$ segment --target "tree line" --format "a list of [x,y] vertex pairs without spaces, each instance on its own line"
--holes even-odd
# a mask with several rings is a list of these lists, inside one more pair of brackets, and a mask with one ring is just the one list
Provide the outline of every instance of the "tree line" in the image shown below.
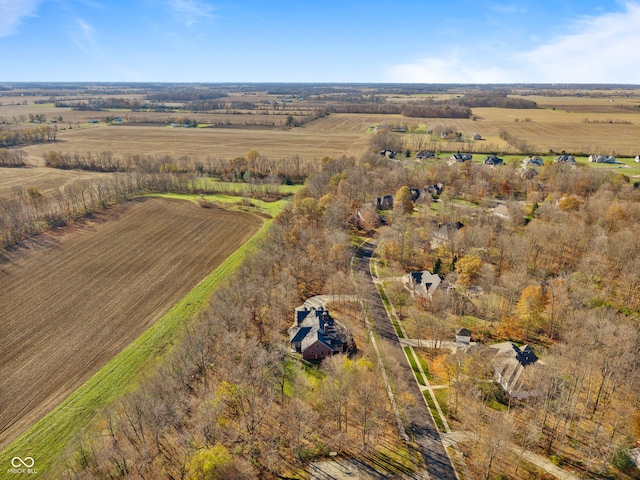
[[203,159],[195,159],[185,155],[178,157],[167,155],[127,154],[119,156],[110,151],[81,153],[77,152],[71,153],[51,150],[44,154],[45,165],[52,168],[65,169],[77,169],[102,172],[123,172],[132,171],[148,173],[169,173],[192,174],[198,177],[205,176],[233,182],[291,184],[301,183],[311,174],[317,171],[315,162],[303,160],[297,155],[287,158],[273,159],[261,155],[255,150],[251,150],[243,157],[236,157],[230,159],[207,157]]
[[0,127],[0,147],[7,147],[27,145],[50,142],[55,142],[57,135],[57,127],[48,126],[42,125],[42,126],[22,128],[4,128]]

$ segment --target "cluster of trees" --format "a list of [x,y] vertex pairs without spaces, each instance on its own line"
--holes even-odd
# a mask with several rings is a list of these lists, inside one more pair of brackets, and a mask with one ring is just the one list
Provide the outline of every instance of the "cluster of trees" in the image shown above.
[[130,198],[144,190],[151,183],[137,174],[119,174],[109,179],[101,179],[93,181],[79,182],[61,187],[44,195],[35,187],[30,187],[8,199],[0,200],[0,245],[6,249],[10,248],[42,233],[47,229],[61,227],[72,221],[91,214],[112,204]]
[[156,91],[146,94],[145,99],[156,102],[194,102],[215,100],[227,97],[226,93],[211,89],[195,88],[171,88],[169,89]]
[[460,105],[461,105],[473,108],[482,107],[491,107],[517,109],[535,109],[539,107],[535,101],[520,98],[508,97],[506,92],[494,92],[486,91],[488,92],[466,94],[459,101]]
[[90,153],[84,154],[76,153],[72,154],[68,153],[62,153],[59,151],[48,151],[44,156],[45,165],[48,167],[62,169],[78,169],[105,172],[121,172],[129,170],[128,165],[121,160],[114,156],[112,152],[106,151],[95,154]]
[[112,108],[121,109],[128,109],[135,110],[149,107],[145,103],[138,99],[113,97],[109,96],[110,97],[99,97],[83,100],[72,101],[70,100],[55,100],[54,105],[60,108],[71,108],[76,110],[93,111],[99,111]]
[[471,118],[471,110],[469,107],[460,105],[452,102],[429,102],[431,103],[411,104],[375,103],[338,104],[329,106],[327,110],[332,113],[351,113],[374,114],[400,114],[407,117],[436,118]]
[[0,147],[9,147],[21,145],[30,145],[40,143],[52,142],[56,141],[57,133],[57,127],[53,126],[44,126],[21,128],[0,128]]
[[68,153],[57,151],[48,151],[44,156],[45,165],[52,168],[67,169],[78,169],[105,172],[121,172],[132,171],[148,173],[162,173],[185,174],[184,178],[191,180],[204,176],[219,178],[225,181],[252,183],[300,184],[311,174],[317,172],[317,167],[311,161],[304,161],[297,156],[289,158],[273,159],[260,155],[256,150],[251,150],[243,157],[236,157],[230,160],[219,158],[193,159],[188,156],[175,157],[168,155],[127,154],[123,156],[114,155],[111,151],[79,153]]
[[22,167],[26,165],[25,161],[27,156],[22,150],[13,150],[2,148],[0,151],[0,166],[5,167]]

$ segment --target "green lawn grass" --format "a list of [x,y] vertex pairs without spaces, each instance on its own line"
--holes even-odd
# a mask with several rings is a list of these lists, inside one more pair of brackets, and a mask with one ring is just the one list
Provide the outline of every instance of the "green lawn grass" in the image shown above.
[[291,185],[269,184],[251,184],[240,182],[226,182],[207,177],[198,178],[198,186],[205,188],[227,192],[232,192],[238,194],[254,191],[259,192],[267,192],[274,191],[278,193],[287,195],[294,194],[304,186],[302,185]]
[[429,391],[426,390],[422,392],[425,399],[433,416],[436,425],[438,429],[442,433],[446,431],[444,424],[438,412],[434,402]]
[[405,346],[404,349],[412,369],[414,372],[418,382],[422,386],[426,386],[422,373],[420,371],[410,347]]
[[428,381],[432,382],[436,380],[435,379],[430,373],[428,365],[426,361],[421,355],[417,354],[418,360],[419,361],[426,376]]
[[376,286],[380,295],[386,310],[390,317],[395,330],[399,338],[404,338],[402,331],[398,323],[391,315],[391,306],[389,301],[381,285],[376,284]]
[[[0,453],[0,466],[8,465],[13,457],[30,456],[34,458],[39,473],[35,477],[48,472],[59,462],[67,446],[81,435],[90,424],[98,420],[102,411],[129,391],[134,390],[140,380],[155,369],[178,342],[186,322],[194,317],[198,311],[207,306],[215,288],[241,265],[246,255],[254,251],[271,224],[269,219],[249,241],[239,248],[159,319],[152,326],[95,374],[89,380]],[[274,202],[272,212],[276,212],[276,204],[281,210],[286,202]],[[171,195],[172,199],[193,197]]]

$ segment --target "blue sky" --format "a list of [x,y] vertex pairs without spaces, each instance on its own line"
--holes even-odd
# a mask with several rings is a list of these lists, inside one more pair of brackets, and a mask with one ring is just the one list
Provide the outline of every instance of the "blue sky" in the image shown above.
[[640,83],[640,0],[626,1],[561,0],[486,1],[464,0],[344,1],[154,0],[0,0],[0,81],[147,81],[170,82],[383,82],[456,83]]

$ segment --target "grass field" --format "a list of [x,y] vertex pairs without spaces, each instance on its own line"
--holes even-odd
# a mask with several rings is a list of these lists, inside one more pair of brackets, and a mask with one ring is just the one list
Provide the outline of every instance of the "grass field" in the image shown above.
[[[27,252],[22,251],[0,268],[0,274],[5,280],[0,285],[0,310],[12,313],[3,323],[3,331],[14,347],[0,351],[0,388],[3,404],[0,413],[0,444],[4,447],[77,388],[152,325],[136,348],[124,350],[119,365],[110,363],[76,398],[71,408],[67,400],[51,415],[42,420],[37,428],[11,447],[3,456],[29,451],[42,458],[55,449],[86,415],[105,405],[130,385],[130,381],[142,365],[150,362],[171,341],[181,322],[189,317],[211,291],[212,277],[205,282],[210,288],[194,293],[170,312],[170,319],[155,322],[175,303],[219,265],[226,265],[223,273],[239,263],[243,255],[236,254],[231,264],[222,263],[258,230],[262,222],[256,216],[216,209],[201,209],[188,202],[164,199],[146,199],[116,207],[87,224],[77,227],[58,238],[51,235]],[[64,427],[59,427],[57,417],[67,421]],[[214,287],[222,272],[216,270]]]

